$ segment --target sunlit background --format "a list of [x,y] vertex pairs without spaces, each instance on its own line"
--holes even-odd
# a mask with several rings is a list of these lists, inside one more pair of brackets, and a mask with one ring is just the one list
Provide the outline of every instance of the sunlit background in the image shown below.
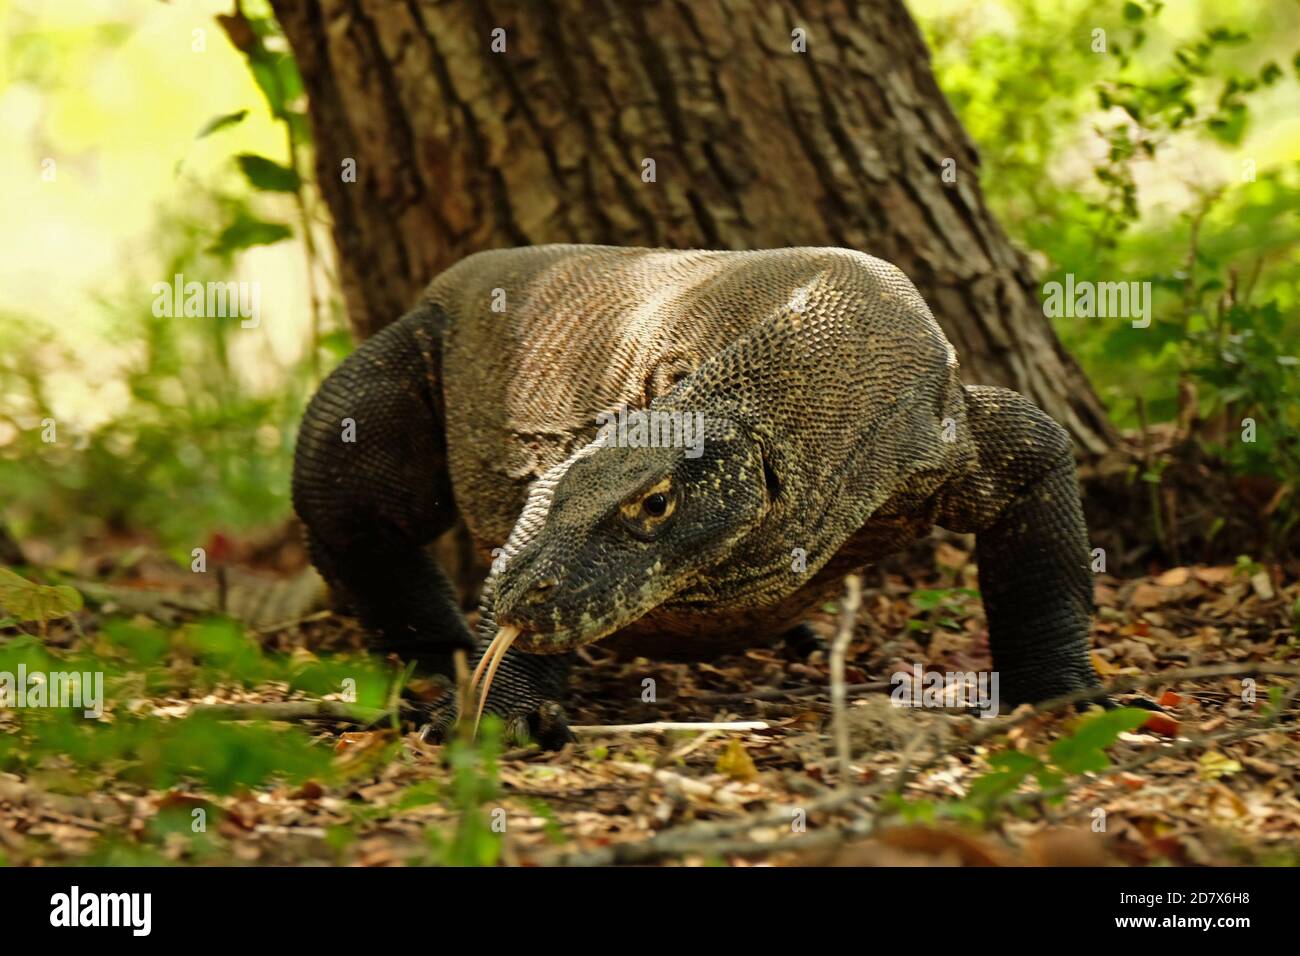
[[[288,462],[298,410],[313,381],[350,346],[332,271],[327,215],[309,182],[312,168],[304,99],[287,56],[280,115],[217,19],[231,3],[142,0],[0,0],[0,154],[5,229],[0,234],[0,469],[11,525],[23,534],[64,543],[107,530],[145,532],[177,550],[217,528],[249,528],[287,516]],[[1153,16],[1151,4],[1017,1],[913,0],[911,7],[931,43],[936,74],[982,154],[985,196],[1010,234],[1029,251],[1044,281],[1085,265],[1119,278],[1153,280],[1165,298],[1152,335],[1113,340],[1106,329],[1062,320],[1057,327],[1120,423],[1134,425],[1138,395],[1156,421],[1174,417],[1179,378],[1204,358],[1188,344],[1211,317],[1201,302],[1189,303],[1179,286],[1193,219],[1199,215],[1205,281],[1252,286],[1253,303],[1274,302],[1276,316],[1248,314],[1239,321],[1278,327],[1265,355],[1250,341],[1240,361],[1266,364],[1263,401],[1290,402],[1294,385],[1298,261],[1300,4],[1214,0],[1172,3]],[[151,319],[152,287],[182,269],[188,279],[259,282],[262,320],[257,330],[242,330],[236,320]],[[254,155],[301,171],[307,181],[297,190],[257,188],[236,158]],[[1151,140],[1154,153],[1118,161],[1113,182],[1099,177],[1124,126],[1126,138]],[[1103,109],[1098,89],[1154,112],[1153,133],[1134,134],[1132,116],[1113,103]],[[265,45],[274,54],[287,52],[264,3],[249,2],[243,11],[266,30]],[[1150,89],[1130,96],[1121,81],[1175,83],[1181,70],[1190,87],[1163,101]],[[1184,71],[1186,53],[1213,29],[1224,31],[1198,67]],[[1227,366],[1216,373],[1222,402],[1240,401]],[[1171,128],[1179,99],[1195,104],[1195,122]],[[1256,86],[1223,99],[1225,77],[1250,77]],[[1109,23],[1107,55],[1091,51],[1091,29]],[[40,424],[51,418],[61,432],[58,443],[39,442]],[[312,275],[302,237],[309,222],[316,238]],[[300,141],[292,157],[288,137],[295,122]],[[1125,30],[1145,31],[1140,50]]]

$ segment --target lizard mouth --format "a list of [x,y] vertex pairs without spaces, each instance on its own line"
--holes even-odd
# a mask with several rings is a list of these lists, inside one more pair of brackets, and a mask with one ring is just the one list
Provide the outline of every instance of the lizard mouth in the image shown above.
[[499,621],[500,630],[510,629],[517,632],[517,637],[512,641],[512,645],[525,653],[539,655],[548,655],[565,653],[601,640],[617,632],[624,624],[616,623],[585,631],[568,628],[552,631],[539,631],[515,624]]

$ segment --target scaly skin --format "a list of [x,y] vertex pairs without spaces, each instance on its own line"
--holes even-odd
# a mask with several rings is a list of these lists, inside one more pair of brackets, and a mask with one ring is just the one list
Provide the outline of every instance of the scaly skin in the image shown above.
[[[294,502],[308,530],[313,559],[330,583],[352,598],[377,644],[446,673],[450,651],[471,643],[445,580],[423,548],[461,514],[483,554],[503,548],[485,588],[480,654],[500,622],[523,631],[501,666],[486,708],[507,718],[513,733],[555,746],[567,737],[560,700],[575,647],[601,639],[647,654],[705,658],[785,633],[813,606],[838,590],[843,575],[920,538],[936,524],[976,534],[993,657],[1005,699],[1031,702],[1097,683],[1086,653],[1091,601],[1086,538],[1067,435],[1051,419],[1012,391],[962,385],[953,351],[909,280],[887,263],[843,249],[793,249],[758,252],[673,252],[585,246],[546,246],[474,255],[434,280],[419,307],[365,343],[326,380],[305,415],[295,466]],[[598,415],[623,405],[701,423],[702,432],[678,447],[631,447],[597,440]],[[340,439],[348,418],[356,421],[355,443]],[[443,711],[432,729],[443,732],[454,715]]]

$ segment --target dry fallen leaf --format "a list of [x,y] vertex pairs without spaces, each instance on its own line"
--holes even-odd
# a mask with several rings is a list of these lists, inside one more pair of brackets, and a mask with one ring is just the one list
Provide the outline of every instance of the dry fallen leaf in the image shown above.
[[1216,751],[1208,751],[1202,755],[1199,761],[1199,774],[1203,779],[1214,780],[1240,772],[1243,768],[1241,763]]
[[1177,737],[1179,732],[1179,724],[1176,719],[1164,714],[1152,713],[1142,725],[1142,730],[1168,737]]
[[1121,668],[1114,666],[1094,650],[1090,652],[1093,665],[1098,674],[1103,677],[1110,677],[1121,673]]
[[894,848],[935,857],[946,858],[965,866],[1003,866],[1009,862],[1002,851],[977,837],[952,828],[934,828],[917,825],[887,829],[881,832],[877,838],[881,843]]
[[1261,570],[1250,577],[1250,583],[1254,591],[1259,598],[1266,601],[1274,599],[1275,593],[1271,578],[1267,570]]
[[1031,836],[1026,845],[1026,855],[1033,865],[1047,867],[1090,867],[1114,865],[1116,861],[1107,852],[1105,834],[1097,833],[1085,828],[1071,828],[1043,831]]
[[732,779],[747,782],[756,780],[758,776],[757,769],[751,757],[739,739],[734,737],[729,743],[726,749],[718,758],[715,765],[716,771]]
[[1206,584],[1217,585],[1223,585],[1231,582],[1236,573],[1236,569],[1230,566],[1196,568],[1194,575],[1198,581]]
[[969,561],[969,554],[957,548],[946,542],[941,542],[935,549],[934,557],[937,565],[950,570],[959,570]]
[[1177,567],[1168,570],[1155,578],[1155,583],[1162,587],[1174,588],[1179,587],[1186,583],[1191,576],[1190,568],[1182,567]]
[[1130,603],[1133,608],[1143,610],[1155,607],[1172,599],[1168,589],[1146,582],[1141,582],[1134,589],[1130,597]]

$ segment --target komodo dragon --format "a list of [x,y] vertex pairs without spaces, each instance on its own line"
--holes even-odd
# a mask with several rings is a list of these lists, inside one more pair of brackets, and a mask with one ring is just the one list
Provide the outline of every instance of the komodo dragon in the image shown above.
[[[926,535],[934,525],[975,534],[981,589],[1003,704],[1038,700],[1098,683],[1087,652],[1093,592],[1074,464],[1068,433],[1029,401],[1003,388],[962,385],[956,355],[916,289],[898,268],[865,254],[831,247],[759,251],[674,251],[582,245],[549,245],[476,253],[438,276],[413,310],[366,341],[324,381],[305,413],[296,452],[292,494],[317,568],[356,608],[378,651],[392,651],[446,674],[454,649],[476,646],[446,580],[425,547],[461,516],[482,555],[496,558],[485,591],[479,657],[497,628],[520,632],[485,701],[512,733],[555,746],[569,736],[559,702],[577,646],[604,639],[647,656],[702,658],[755,644],[797,628],[807,610],[839,592],[843,576]],[[636,423],[657,427],[651,447]],[[604,415],[622,407],[624,430]]]

